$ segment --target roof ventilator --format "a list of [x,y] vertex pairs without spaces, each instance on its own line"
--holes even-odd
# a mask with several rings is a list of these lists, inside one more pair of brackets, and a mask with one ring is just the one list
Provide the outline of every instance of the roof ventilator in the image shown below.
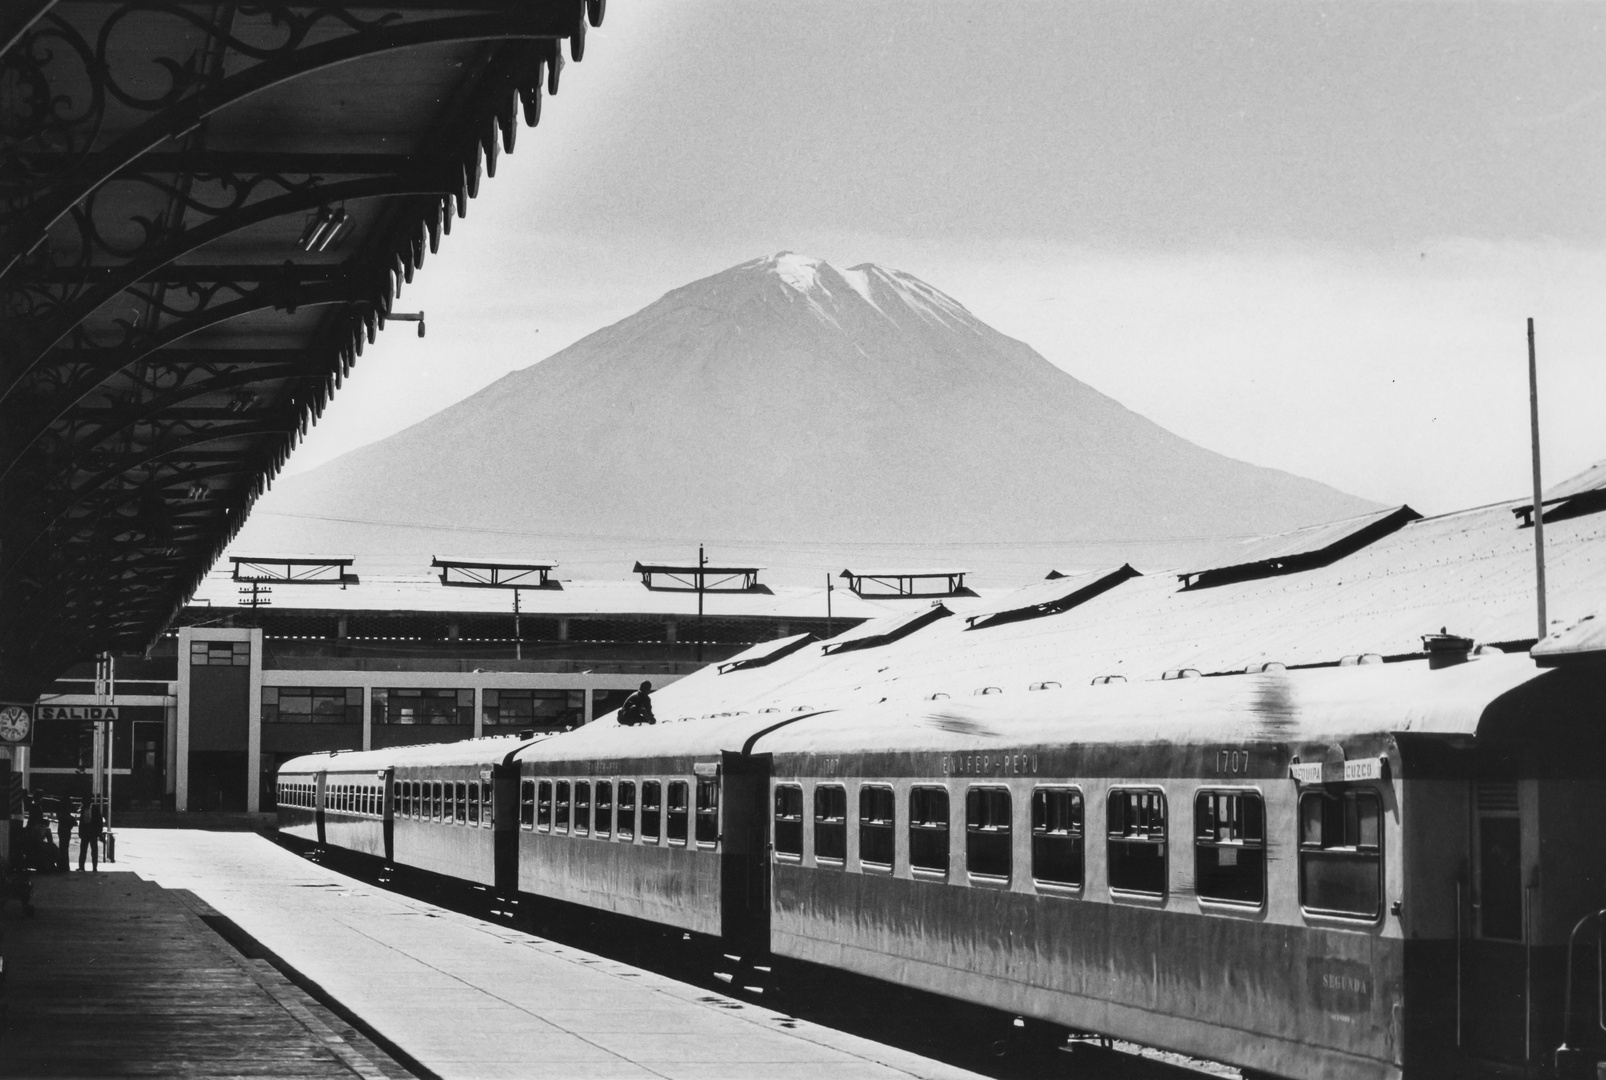
[[1104,685],[1127,682],[1126,676],[1121,675],[1105,675],[1092,678],[1090,685]]
[[1196,668],[1180,668],[1166,671],[1162,674],[1162,680],[1167,681],[1183,679],[1194,679],[1202,677],[1200,670]]
[[1249,674],[1258,674],[1282,672],[1287,671],[1285,663],[1273,661],[1267,661],[1246,666],[1245,672]]
[[1364,666],[1384,663],[1384,657],[1378,653],[1347,654],[1339,662],[1340,667]]
[[1422,635],[1423,649],[1428,657],[1430,669],[1436,669],[1463,663],[1471,658],[1474,643],[1472,639],[1449,633],[1444,626],[1439,632]]
[[943,692],[936,692],[927,696],[926,700],[932,701],[949,699],[950,695]]
[[972,696],[978,696],[996,694],[1002,693],[1002,688],[995,686],[987,686],[974,691]]
[[1061,688],[1061,683],[1054,681],[1042,681],[1030,685],[1029,690],[1034,691]]

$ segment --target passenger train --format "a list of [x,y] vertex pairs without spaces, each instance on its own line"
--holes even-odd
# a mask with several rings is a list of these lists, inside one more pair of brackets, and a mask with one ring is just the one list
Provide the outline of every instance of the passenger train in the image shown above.
[[1596,913],[1606,906],[1606,677],[1592,664],[1543,669],[1526,655],[1495,654],[1447,664],[1425,660],[1081,687],[815,711],[736,713],[624,728],[608,718],[564,734],[298,757],[277,778],[282,833],[485,887],[608,911],[717,940],[725,948],[818,964],[997,1008],[1072,1031],[1117,1037],[1284,1077],[1365,1079],[1496,1074],[1606,1059]]

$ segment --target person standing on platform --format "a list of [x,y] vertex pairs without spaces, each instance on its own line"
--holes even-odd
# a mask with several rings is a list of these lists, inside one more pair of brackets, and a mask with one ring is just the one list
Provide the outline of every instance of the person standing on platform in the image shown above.
[[630,694],[620,708],[618,715],[618,724],[632,726],[640,724],[655,724],[650,695],[652,684],[648,681],[643,681],[637,691]]
[[78,871],[83,873],[86,853],[90,855],[94,872],[98,872],[98,844],[105,830],[105,821],[101,806],[95,801],[83,814],[80,832],[80,846],[78,862]]
[[57,815],[58,838],[59,842],[58,861],[59,870],[65,872],[70,869],[69,856],[69,844],[72,831],[77,826],[77,821],[73,814],[72,800],[62,797],[58,802]]

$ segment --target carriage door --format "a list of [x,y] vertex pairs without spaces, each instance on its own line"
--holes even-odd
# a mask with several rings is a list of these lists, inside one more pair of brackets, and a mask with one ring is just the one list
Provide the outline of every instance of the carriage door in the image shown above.
[[771,755],[744,755],[728,751],[723,754],[722,767],[721,906],[723,936],[729,945],[743,951],[767,952],[770,944],[770,857],[767,826]]
[[1467,1047],[1478,1057],[1514,1064],[1525,1064],[1534,1050],[1530,1045],[1529,916],[1533,898],[1526,869],[1521,785],[1515,781],[1475,781],[1472,792],[1471,911],[1465,990]]
[[388,862],[394,862],[394,822],[396,795],[394,767],[379,771],[378,775],[381,786],[382,832],[384,859]]

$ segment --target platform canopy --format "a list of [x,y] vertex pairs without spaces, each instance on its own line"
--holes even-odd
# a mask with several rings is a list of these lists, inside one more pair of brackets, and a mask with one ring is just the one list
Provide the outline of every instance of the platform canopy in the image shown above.
[[935,598],[974,595],[965,588],[964,579],[971,571],[964,569],[936,568],[910,569],[864,569],[846,568],[838,576],[848,580],[850,590],[861,596],[886,599],[897,598]]
[[688,564],[646,563],[637,561],[632,572],[641,575],[643,586],[655,590],[713,592],[751,592],[768,590],[758,582],[758,575],[764,567],[747,567]]
[[513,589],[558,587],[558,583],[548,577],[557,564],[551,560],[526,557],[503,560],[496,560],[467,556],[437,556],[432,559],[431,566],[440,570],[440,583],[446,586]]
[[352,3],[18,0],[0,6],[0,508],[0,699],[27,699],[68,665],[105,650],[136,650],[151,642],[193,590],[385,323],[422,314],[396,307],[397,295],[514,144],[520,121],[536,123],[544,94],[556,93],[565,56],[583,57],[586,27],[601,23],[603,0],[360,0]]

